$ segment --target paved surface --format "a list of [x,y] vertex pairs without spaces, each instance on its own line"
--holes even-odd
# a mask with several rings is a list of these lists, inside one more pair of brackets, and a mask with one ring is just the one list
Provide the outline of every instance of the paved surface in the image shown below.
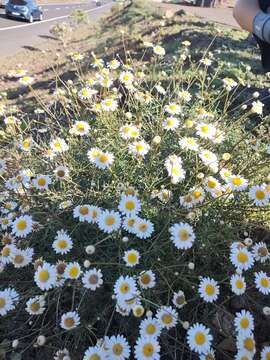
[[30,46],[50,35],[49,30],[52,25],[58,22],[66,21],[72,11],[79,9],[85,10],[89,14],[89,18],[94,21],[108,11],[113,4],[111,0],[102,0],[102,6],[98,7],[95,4],[92,0],[88,0],[88,3],[68,4],[50,4],[42,6],[44,13],[44,20],[41,22],[34,22],[32,25],[24,21],[13,19],[6,19],[4,9],[0,9],[0,57],[3,57],[15,54],[20,49],[24,47]]
[[205,20],[215,22],[226,25],[236,28],[240,28],[239,26],[233,17],[233,9],[231,8],[207,8],[192,6],[179,5],[159,4],[160,7],[169,9],[173,11],[184,10],[188,13],[192,14],[192,15],[204,18]]

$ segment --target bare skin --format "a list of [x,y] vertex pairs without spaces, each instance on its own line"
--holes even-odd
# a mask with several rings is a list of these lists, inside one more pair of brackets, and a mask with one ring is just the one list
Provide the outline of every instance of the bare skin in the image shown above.
[[258,0],[237,0],[233,11],[233,15],[235,19],[241,27],[249,32],[253,32],[253,20],[256,15],[260,10],[259,3],[258,5]]

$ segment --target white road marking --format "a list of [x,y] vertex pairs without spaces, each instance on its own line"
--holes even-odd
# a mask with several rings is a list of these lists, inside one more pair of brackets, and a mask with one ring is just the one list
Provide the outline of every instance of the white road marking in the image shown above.
[[54,9],[58,11],[61,9],[59,8]]
[[[36,22],[28,24],[12,26],[13,27],[0,28],[0,31],[4,31],[16,29],[30,26],[39,25],[45,23],[54,21],[70,17],[70,13],[69,15],[66,15],[49,19],[44,20],[40,22]],[[94,12],[106,7],[109,5],[110,5],[114,2],[110,2],[106,4],[97,8],[86,10],[84,11],[87,13]]]

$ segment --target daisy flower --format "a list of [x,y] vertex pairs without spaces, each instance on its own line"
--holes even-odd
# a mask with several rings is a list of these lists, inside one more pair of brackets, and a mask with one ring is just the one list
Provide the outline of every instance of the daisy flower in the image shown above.
[[159,360],[160,358],[160,346],[158,342],[155,338],[151,337],[139,337],[134,348],[135,358],[138,360]]
[[118,208],[121,213],[128,216],[132,216],[136,215],[140,212],[141,208],[141,203],[139,199],[135,196],[131,195],[122,195]]
[[19,79],[19,83],[26,86],[32,84],[34,82],[34,78],[29,76],[24,76]]
[[24,267],[28,265],[32,262],[34,252],[32,248],[27,248],[23,250],[21,249],[16,248],[12,248],[11,254],[10,255],[10,259],[15,268],[20,268]]
[[45,300],[44,296],[36,296],[34,297],[29,299],[26,303],[26,308],[25,310],[31,315],[38,315],[42,314],[45,310]]
[[140,135],[140,131],[138,127],[134,125],[132,125],[126,124],[120,128],[120,134],[122,138],[126,140],[129,139],[137,139]]
[[71,238],[67,233],[66,231],[62,229],[63,230],[58,231],[54,241],[52,245],[53,248],[56,253],[59,254],[63,255],[68,253],[72,248],[73,247],[73,243]]
[[235,360],[253,360],[254,357],[253,354],[248,351],[243,349],[244,350],[239,350],[236,355],[235,358]]
[[270,196],[270,195],[266,190],[265,186],[263,185],[255,185],[249,188],[249,198],[254,202],[256,206],[264,206],[269,204]]
[[106,360],[107,358],[107,354],[103,351],[102,350],[99,346],[91,346],[85,351],[84,355],[83,360]]
[[124,71],[120,73],[119,78],[120,82],[125,85],[128,86],[129,86],[133,83],[134,79],[134,75],[129,71]]
[[140,255],[138,251],[133,249],[125,251],[123,259],[125,262],[127,267],[133,267],[139,264]]
[[236,315],[234,321],[234,325],[238,333],[251,333],[254,329],[254,319],[252,315],[249,311],[243,310],[239,311],[241,312],[236,313]]
[[46,175],[37,175],[35,179],[32,180],[32,182],[35,187],[36,188],[40,190],[48,190],[49,185],[51,184],[51,180],[50,176]]
[[110,61],[108,65],[108,66],[111,70],[115,70],[119,68],[120,66],[120,62],[116,59],[114,59]]
[[39,265],[35,273],[34,278],[35,282],[40,289],[43,290],[48,290],[52,288],[56,285],[57,275],[56,267],[45,262],[40,266]]
[[111,211],[107,210],[105,210],[101,212],[101,213],[98,217],[97,221],[99,228],[103,231],[107,233],[111,233],[118,230],[121,226],[121,217],[120,213],[112,210]]
[[182,90],[178,92],[178,97],[182,100],[186,102],[188,102],[192,99],[192,95],[187,91],[186,90]]
[[145,239],[151,237],[152,234],[154,230],[154,226],[152,222],[149,220],[144,219],[140,218],[137,218],[137,219],[134,226],[134,234],[141,239]]
[[85,87],[81,89],[78,93],[78,97],[82,100],[88,100],[92,98],[93,96],[97,94],[97,91],[93,89],[92,89],[89,87]]
[[216,129],[214,125],[205,123],[199,123],[196,127],[196,134],[202,138],[203,139],[213,139],[214,136],[216,132]]
[[246,247],[241,248],[233,247],[235,248],[231,248],[230,259],[233,265],[238,269],[246,271],[252,267],[254,263],[254,258],[252,254],[246,248]]
[[153,50],[154,54],[155,54],[159,56],[164,56],[166,52],[165,51],[165,50],[162,46],[158,45],[157,45],[153,47]]
[[129,232],[134,234],[136,230],[135,223],[140,219],[136,216],[128,216],[124,218],[123,225],[123,229]]
[[221,189],[221,185],[219,181],[215,178],[211,176],[210,176],[206,178],[204,182],[205,188],[206,191],[210,193],[214,193],[216,191]]
[[2,249],[0,255],[0,262],[5,265],[11,262],[11,254],[14,249],[16,249],[16,247],[12,244],[6,244]]
[[85,121],[76,121],[70,130],[70,133],[75,135],[84,136],[88,134],[90,129],[90,128],[89,124]]
[[270,346],[264,346],[261,352],[261,360],[269,360],[270,358]]
[[71,330],[75,328],[80,325],[80,317],[78,313],[74,311],[70,312],[68,312],[62,315],[60,324],[61,328],[65,329],[66,330]]
[[186,304],[186,300],[185,295],[183,291],[179,290],[178,292],[174,292],[172,301],[176,308],[180,309]]
[[230,280],[230,283],[232,292],[236,294],[237,295],[241,295],[245,293],[246,289],[246,282],[243,276],[237,274],[233,274]]
[[111,98],[106,98],[108,99],[104,99],[101,103],[102,110],[106,112],[112,111],[112,112],[116,110],[118,106],[118,105],[117,101]]
[[251,112],[254,113],[261,115],[263,115],[263,110],[264,104],[260,101],[259,100],[257,101],[252,102]]
[[24,151],[25,152],[30,152],[33,146],[33,142],[32,138],[29,137],[21,140],[19,145],[20,149]]
[[130,355],[130,347],[126,339],[123,335],[116,335],[118,336],[113,336],[109,338],[106,342],[107,356],[108,354],[109,359],[114,360],[121,360],[128,359]]
[[75,218],[79,218],[79,221],[86,221],[90,222],[91,220],[91,206],[87,204],[83,204],[85,205],[79,205],[74,208],[73,213],[73,217]]
[[256,242],[252,248],[252,252],[254,256],[255,260],[260,262],[263,263],[269,259],[270,259],[270,254],[266,244],[267,243],[261,242],[257,243]]
[[166,113],[169,113],[171,115],[177,115],[181,114],[182,111],[181,106],[175,103],[168,103],[170,104],[166,105],[164,109]]
[[15,302],[18,301],[19,297],[18,293],[12,288],[7,288],[1,291],[0,292],[0,314],[1,316],[5,316],[8,312],[14,309],[15,309]]
[[171,236],[170,238],[178,250],[179,249],[184,249],[184,250],[188,249],[192,247],[196,237],[195,236],[193,229],[189,224],[185,223],[175,223],[169,230]]
[[232,175],[232,174],[231,170],[230,170],[226,168],[222,168],[220,171],[220,175],[223,180],[227,182],[228,182],[228,180]]
[[217,300],[219,293],[219,287],[216,281],[208,277],[206,278],[202,278],[200,282],[198,291],[199,291],[200,296],[204,301],[208,302],[212,302]]
[[67,167],[63,166],[58,166],[54,171],[55,176],[58,180],[62,180],[67,178],[69,175],[69,169]]
[[254,337],[252,333],[242,333],[240,332],[237,337],[237,348],[239,351],[244,350],[252,354],[255,354],[256,350]]
[[200,358],[198,359],[203,360],[215,360],[215,353],[213,349],[210,349],[210,350],[205,353],[206,354],[200,355]]
[[179,146],[184,150],[188,150],[197,152],[199,149],[199,145],[196,138],[192,137],[184,137],[179,140]]
[[261,271],[259,272],[255,272],[255,285],[258,290],[265,295],[266,295],[270,294],[270,278],[265,272]]
[[163,307],[157,311],[156,317],[158,321],[163,328],[169,329],[176,326],[178,319],[178,315],[175,309],[174,309],[170,306],[165,306]]
[[153,338],[157,338],[160,336],[162,328],[160,324],[157,319],[149,317],[149,318],[142,320],[140,324],[140,335],[142,338],[149,337]]
[[93,291],[102,286],[103,282],[103,275],[101,271],[101,270],[94,268],[85,272],[82,278],[82,282],[84,287]]
[[188,329],[187,336],[187,341],[191,350],[196,352],[199,354],[204,354],[208,352],[210,350],[213,338],[211,334],[210,335],[210,330],[207,328],[202,324],[196,323]]
[[156,283],[156,277],[152,270],[147,270],[149,271],[145,271],[141,272],[141,273],[138,278],[138,282],[141,288],[144,289],[149,289],[155,287]]
[[188,195],[180,196],[179,199],[180,205],[183,206],[183,207],[188,209],[193,207],[194,206],[194,202],[193,202],[194,200],[191,194],[186,194]]
[[203,163],[208,166],[213,165],[218,165],[218,160],[216,155],[212,152],[208,150],[202,150],[199,154],[199,156]]
[[165,119],[162,124],[164,129],[166,130],[170,130],[172,131],[176,130],[179,126],[179,120],[177,118],[173,117],[169,117]]
[[94,164],[95,164],[97,168],[102,169],[102,170],[107,169],[113,164],[114,160],[114,155],[108,152],[99,151],[101,152],[96,156],[94,160]]
[[176,184],[183,181],[185,178],[186,173],[182,166],[182,162],[181,158],[175,155],[170,155],[165,161],[165,167],[168,173],[168,177],[169,175],[173,184]]
[[12,232],[15,236],[20,237],[25,237],[30,233],[32,232],[33,226],[33,221],[31,216],[27,215],[23,215],[23,216],[16,217],[12,224]]
[[203,202],[205,198],[205,193],[203,189],[204,188],[199,187],[198,188],[194,188],[190,190],[190,192],[193,198],[194,203],[197,204],[203,203]]
[[247,188],[248,184],[248,180],[238,175],[233,175],[228,179],[228,183],[230,184],[232,190],[241,191],[245,190]]
[[50,144],[51,149],[56,153],[62,153],[68,150],[69,148],[69,147],[65,141],[64,139],[58,137],[54,139],[53,139]]
[[68,264],[67,265],[65,269],[64,276],[67,279],[78,279],[82,273],[80,265],[76,262],[73,262]]
[[117,299],[122,300],[128,300],[133,298],[137,296],[138,292],[137,286],[135,281],[132,277],[128,276],[123,276],[121,275],[117,280],[115,283],[114,288],[114,292],[116,296]]
[[138,157],[140,157],[144,158],[147,153],[148,153],[150,149],[150,145],[145,142],[144,140],[139,140],[141,141],[136,141],[129,145],[129,152],[134,155]]

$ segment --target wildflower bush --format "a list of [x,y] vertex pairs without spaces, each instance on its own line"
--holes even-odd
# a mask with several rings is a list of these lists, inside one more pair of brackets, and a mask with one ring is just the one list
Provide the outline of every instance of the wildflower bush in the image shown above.
[[[269,337],[263,338],[261,325],[269,313],[270,276],[269,265],[269,233],[257,230],[269,225],[270,180],[269,173],[270,156],[268,118],[263,113],[264,106],[256,93],[243,103],[237,101],[241,85],[237,80],[223,76],[224,70],[216,61],[211,52],[204,53],[199,61],[193,60],[189,50],[189,40],[179,44],[175,58],[167,56],[164,46],[144,42],[139,55],[127,52],[109,59],[98,58],[92,53],[91,73],[83,74],[83,63],[90,60],[77,52],[70,54],[72,67],[76,69],[79,80],[60,82],[49,104],[37,96],[35,112],[10,114],[7,104],[1,103],[1,115],[3,122],[0,168],[1,180],[1,225],[2,229],[0,306],[2,346],[10,357],[19,355],[23,359],[41,358],[97,360],[135,359],[142,360],[173,359],[251,359],[260,353],[261,359],[270,359]],[[16,74],[22,86],[29,86],[35,95],[33,78],[24,74]]]

